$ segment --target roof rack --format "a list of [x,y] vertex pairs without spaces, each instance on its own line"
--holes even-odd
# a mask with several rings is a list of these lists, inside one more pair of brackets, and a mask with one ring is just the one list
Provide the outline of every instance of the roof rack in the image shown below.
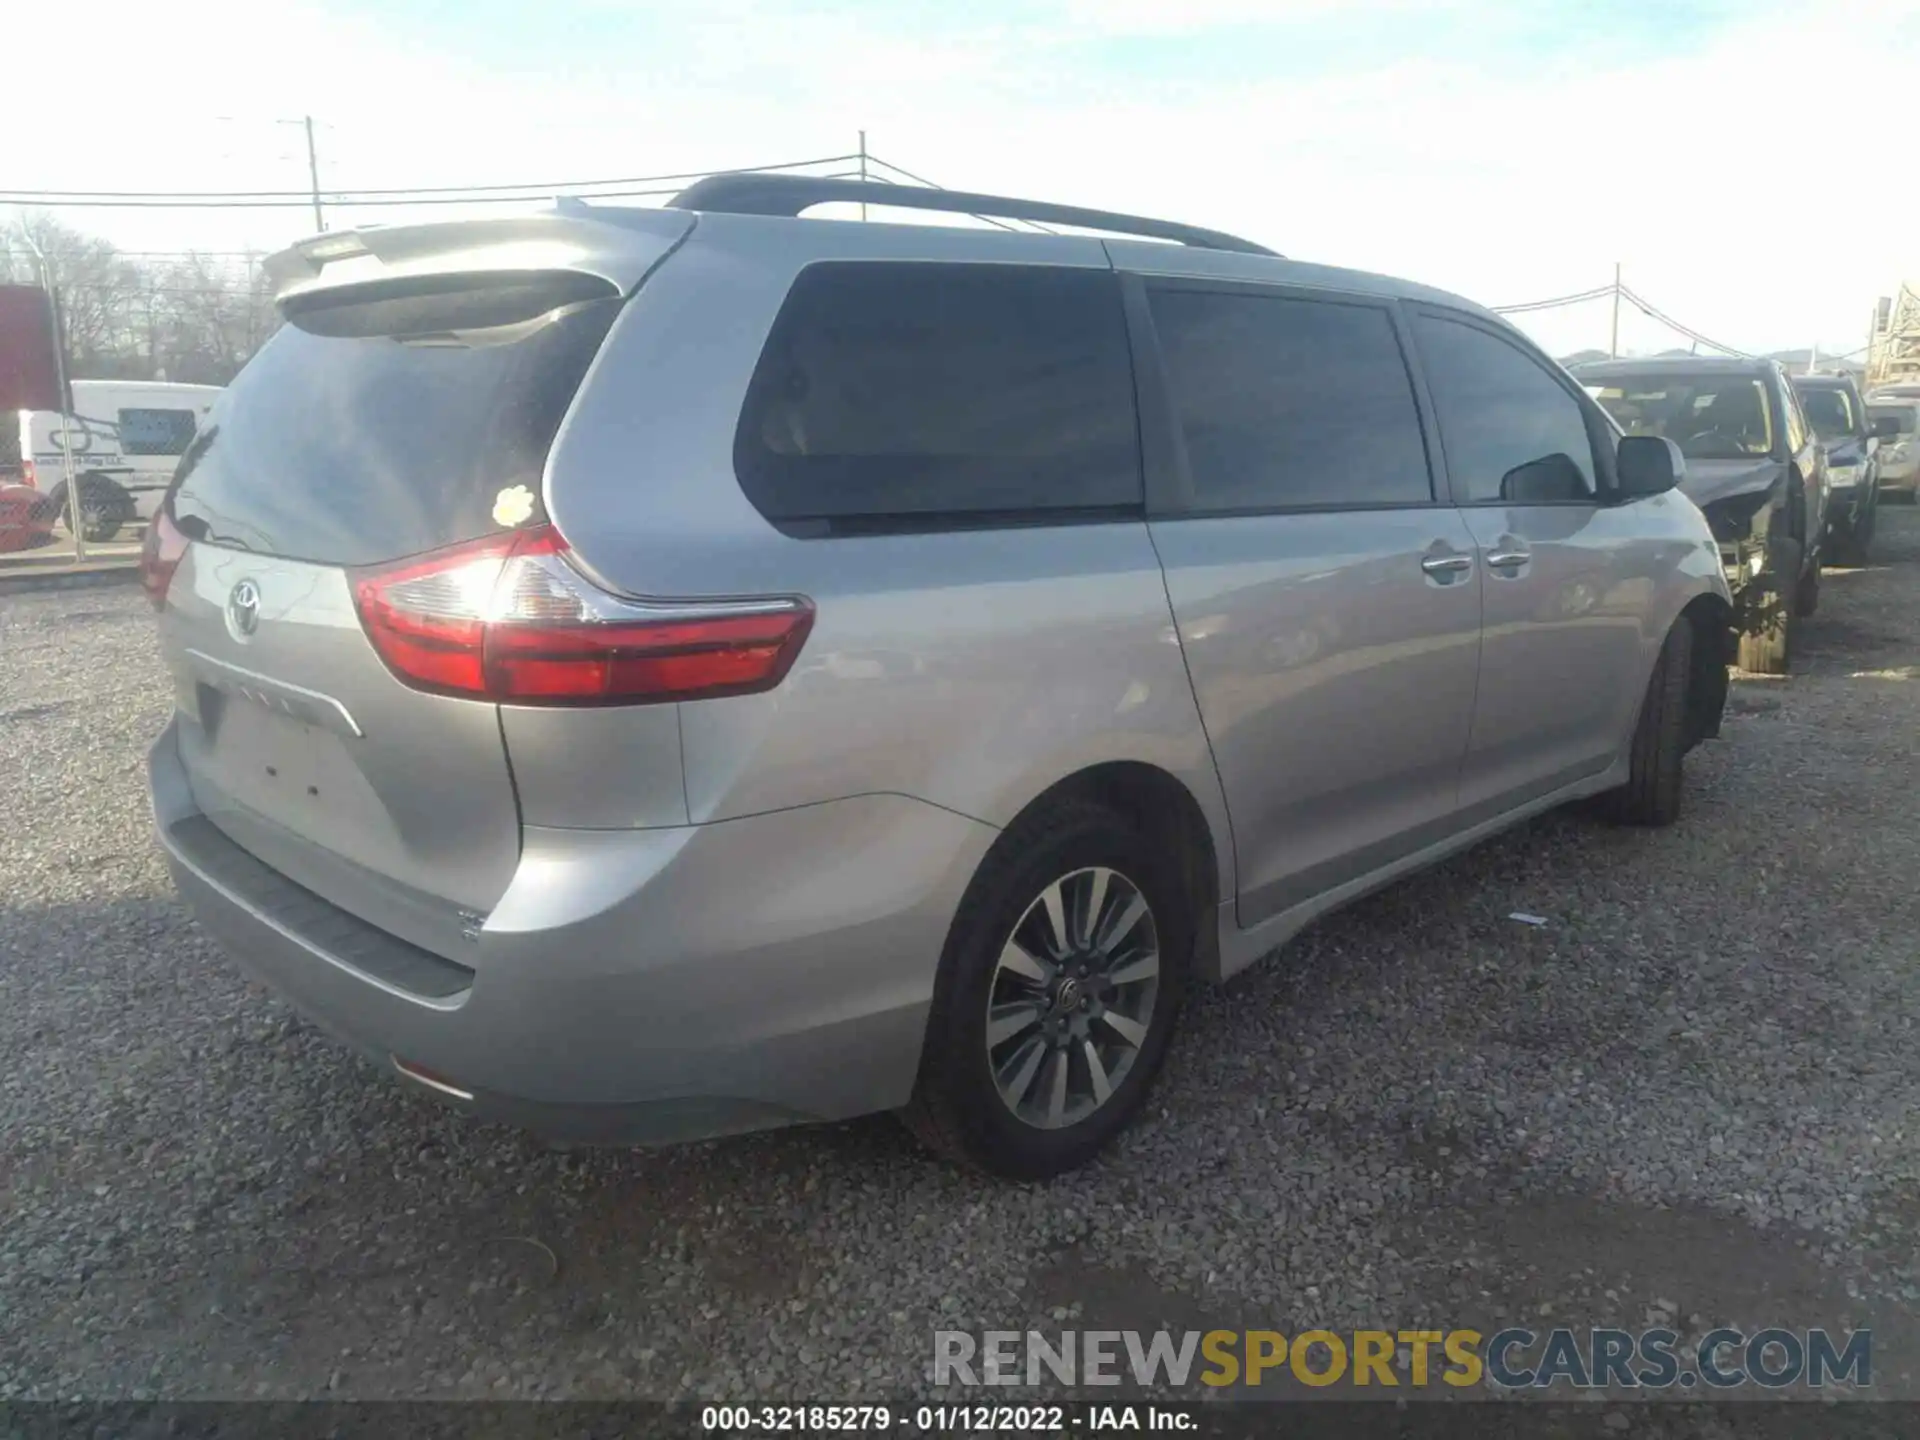
[[667,203],[674,208],[710,212],[795,217],[816,204],[847,202],[1041,222],[1172,241],[1198,248],[1273,256],[1278,252],[1231,234],[1150,218],[1045,202],[897,184],[751,172],[709,176],[683,190]]

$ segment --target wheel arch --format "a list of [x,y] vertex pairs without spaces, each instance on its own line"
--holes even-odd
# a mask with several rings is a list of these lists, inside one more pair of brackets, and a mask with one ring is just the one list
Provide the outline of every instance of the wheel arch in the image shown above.
[[1212,983],[1220,977],[1218,911],[1223,899],[1222,849],[1230,846],[1230,837],[1218,834],[1199,798],[1185,782],[1161,766],[1138,760],[1113,760],[1090,765],[1061,779],[1029,800],[1014,821],[1067,799],[1087,800],[1119,813],[1144,834],[1167,847],[1174,858],[1195,931],[1192,950],[1195,977]]
[[1734,660],[1737,649],[1734,608],[1718,594],[1709,592],[1696,595],[1679,611],[1674,623],[1691,623],[1694,633],[1688,689],[1687,746],[1691,748],[1702,740],[1718,736],[1729,689],[1728,665]]
[[[131,502],[133,495],[122,474],[95,468],[77,470],[72,478],[76,485],[83,486],[96,482],[110,486]],[[67,481],[61,477],[45,492],[49,499],[57,499],[64,505],[67,489]]]

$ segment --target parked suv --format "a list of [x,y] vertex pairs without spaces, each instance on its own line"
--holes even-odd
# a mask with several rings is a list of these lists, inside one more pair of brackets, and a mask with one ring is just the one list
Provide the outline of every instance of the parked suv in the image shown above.
[[1844,374],[1817,374],[1792,378],[1791,385],[1824,453],[1829,499],[1823,551],[1827,564],[1858,566],[1866,565],[1876,522],[1879,484],[1877,454],[1878,442],[1871,430],[1865,403],[1852,377]]
[[1824,454],[1782,367],[1772,360],[1680,357],[1587,362],[1573,371],[1628,435],[1664,436],[1676,443],[1686,458],[1687,476],[1681,488],[1707,514],[1736,604],[1740,667],[1757,673],[1788,674],[1796,620],[1817,608],[1827,507]]
[[1867,406],[1869,421],[1878,443],[1876,454],[1879,486],[1884,491],[1904,492],[1911,500],[1920,492],[1920,427],[1920,399],[1869,399]]
[[[1596,795],[1621,820],[1659,826],[1679,814],[1683,753],[1719,725],[1732,606],[1705,520],[1674,487],[1685,464],[1665,439],[1616,437],[1581,388],[1502,319],[1446,293],[1282,259],[1228,235],[1056,205],[748,175],[705,181],[660,210],[569,207],[533,217],[326,234],[270,263],[286,324],[239,376],[185,457],[145,560],[178,710],[150,755],[154,812],[178,885],[207,926],[294,1003],[411,1081],[465,1107],[574,1139],[655,1142],[899,1108],[935,1147],[1010,1176],[1045,1176],[1088,1159],[1143,1102],[1190,984],[1230,977],[1330,908],[1562,801]],[[801,219],[823,200],[979,212],[1180,242]]]

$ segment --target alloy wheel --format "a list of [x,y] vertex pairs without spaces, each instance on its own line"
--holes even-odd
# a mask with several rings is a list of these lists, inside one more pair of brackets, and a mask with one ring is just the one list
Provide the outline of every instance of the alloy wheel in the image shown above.
[[1159,992],[1161,952],[1157,920],[1141,888],[1118,870],[1091,866],[1055,879],[1029,904],[1003,944],[989,988],[986,1022],[988,1062],[1001,1101],[1018,1120],[1042,1130],[1076,1125],[1106,1104],[1124,1081],[1147,1041]]

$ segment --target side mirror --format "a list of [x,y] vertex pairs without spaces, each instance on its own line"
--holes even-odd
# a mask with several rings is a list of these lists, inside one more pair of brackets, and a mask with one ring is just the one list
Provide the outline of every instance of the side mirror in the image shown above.
[[1636,499],[1662,494],[1677,487],[1686,475],[1686,464],[1682,452],[1672,440],[1662,436],[1636,435],[1624,437],[1619,443],[1616,458],[1616,474],[1620,492],[1625,499]]
[[1592,493],[1585,476],[1576,462],[1563,453],[1554,453],[1517,466],[1502,477],[1500,495],[1503,500],[1519,505],[1568,503],[1592,500]]
[[1893,416],[1881,416],[1873,419],[1871,432],[1875,439],[1892,440],[1899,436],[1899,420]]

